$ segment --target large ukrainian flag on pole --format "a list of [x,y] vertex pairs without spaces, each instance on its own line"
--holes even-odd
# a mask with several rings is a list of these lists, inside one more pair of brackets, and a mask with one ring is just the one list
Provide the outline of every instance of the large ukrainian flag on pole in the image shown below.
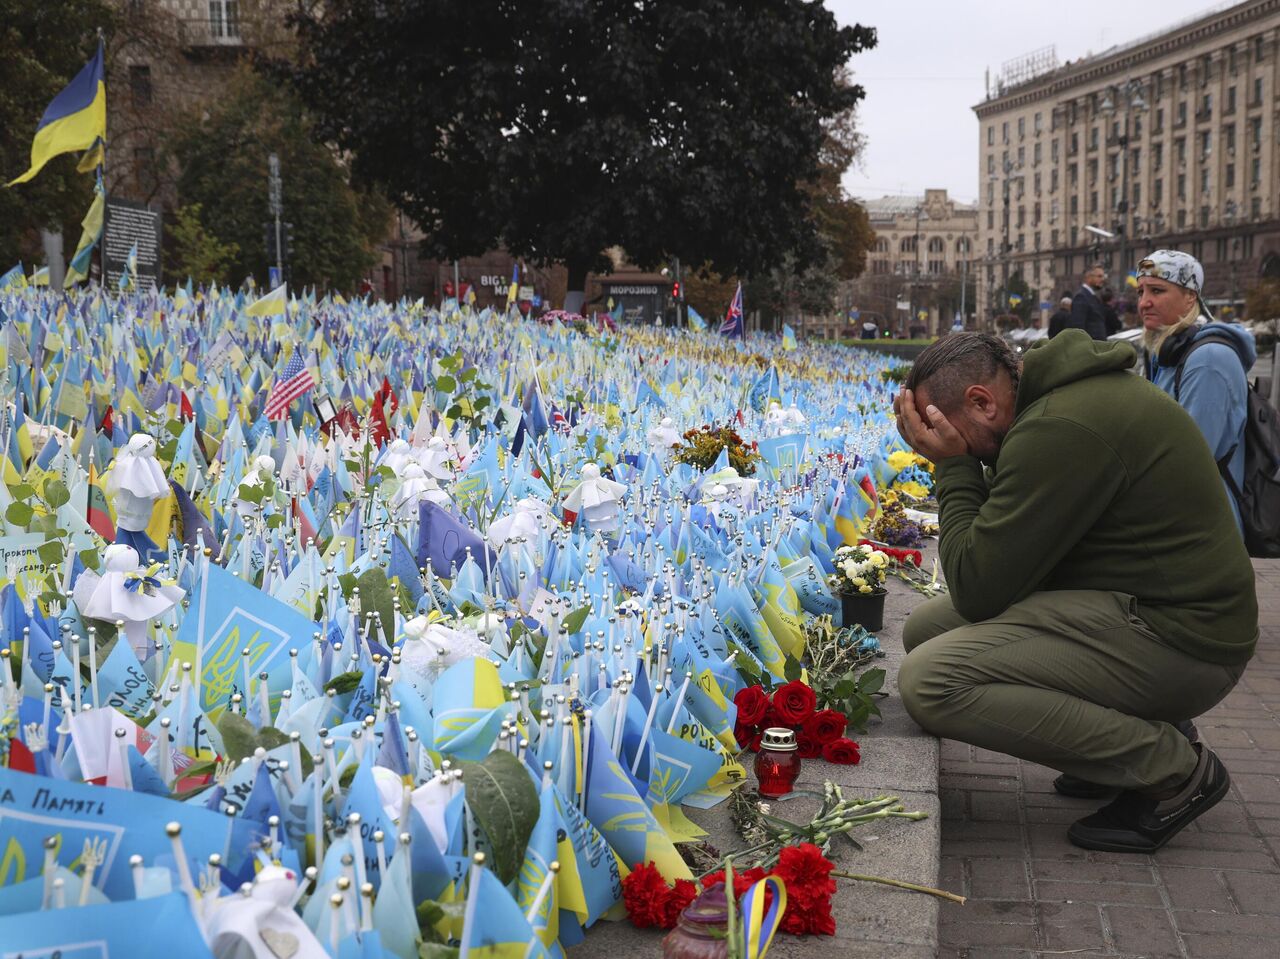
[[32,180],[50,159],[63,153],[86,150],[92,147],[99,138],[105,139],[106,115],[103,52],[103,44],[99,41],[97,52],[93,58],[80,72],[51,102],[41,118],[32,145],[30,170],[10,182],[8,186]]

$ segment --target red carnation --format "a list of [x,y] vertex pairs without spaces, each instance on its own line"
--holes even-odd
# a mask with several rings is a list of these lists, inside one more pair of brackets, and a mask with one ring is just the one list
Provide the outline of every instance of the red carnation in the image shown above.
[[860,748],[857,742],[842,737],[824,745],[822,749],[822,757],[827,761],[834,764],[851,765],[860,763]]
[[733,698],[738,710],[737,721],[744,725],[756,725],[760,723],[769,707],[769,698],[761,686],[757,684],[738,691]]
[[816,706],[816,696],[813,690],[806,684],[797,680],[785,684],[774,691],[772,706],[784,724],[792,727],[800,726],[814,714]]
[[679,879],[675,881],[675,886],[667,899],[664,920],[662,927],[666,929],[674,928],[681,914],[699,894],[698,885],[688,880]]
[[830,899],[837,886],[829,874],[834,867],[817,846],[808,842],[780,850],[778,864],[772,872],[784,881],[788,894],[788,908],[783,918],[782,929],[788,933],[834,935],[835,926],[830,907]]
[[847,726],[847,719],[842,713],[831,709],[825,709],[816,713],[804,723],[803,735],[815,741],[818,745],[823,746],[840,738]]
[[622,883],[624,901],[627,913],[633,924],[639,928],[657,927],[664,928],[668,901],[671,895],[671,890],[654,863],[637,865]]
[[751,741],[757,735],[755,727],[739,723],[735,725],[734,734],[736,740],[739,748],[744,749],[748,748]]

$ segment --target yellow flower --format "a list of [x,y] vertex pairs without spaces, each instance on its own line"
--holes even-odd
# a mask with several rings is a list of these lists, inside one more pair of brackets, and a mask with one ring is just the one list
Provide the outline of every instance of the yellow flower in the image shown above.
[[873,591],[871,586],[867,585],[861,585],[859,588],[859,592],[863,594],[867,594]]
[[882,568],[886,567],[888,563],[888,559],[886,554],[878,550],[873,552],[870,558],[870,562],[877,568]]
[[900,472],[913,464],[917,454],[903,450],[899,450],[890,454],[888,458],[888,463],[891,469]]
[[853,585],[859,587],[860,589],[867,586],[866,580],[862,577],[853,577],[851,581]]
[[895,484],[895,488],[907,496],[919,500],[926,499],[929,494],[927,489],[920,483],[913,481],[909,481],[901,484]]

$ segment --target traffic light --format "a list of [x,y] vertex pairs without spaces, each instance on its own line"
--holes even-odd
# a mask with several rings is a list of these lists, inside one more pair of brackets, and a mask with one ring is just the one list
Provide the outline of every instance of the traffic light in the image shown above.
[[671,296],[674,301],[679,302],[681,298],[681,283],[677,281],[673,282]]

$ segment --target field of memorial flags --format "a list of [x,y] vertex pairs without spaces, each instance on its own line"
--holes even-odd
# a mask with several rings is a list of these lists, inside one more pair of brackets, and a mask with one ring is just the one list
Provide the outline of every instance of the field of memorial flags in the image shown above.
[[[700,834],[680,807],[711,807],[749,778],[733,733],[742,662],[778,677],[804,653],[804,621],[840,610],[825,584],[835,549],[865,536],[879,490],[893,481],[890,360],[861,350],[764,336],[732,336],[613,325],[560,313],[543,324],[451,302],[437,307],[186,287],[171,294],[8,286],[0,291],[0,521],[0,655],[0,944],[8,953],[97,957],[95,942],[134,956],[418,956],[420,941],[452,943],[462,956],[557,956],[618,911],[623,876],[651,861],[668,881],[693,877],[675,845]],[[726,453],[702,470],[672,452],[702,427],[729,427],[760,460],[741,476]]]

